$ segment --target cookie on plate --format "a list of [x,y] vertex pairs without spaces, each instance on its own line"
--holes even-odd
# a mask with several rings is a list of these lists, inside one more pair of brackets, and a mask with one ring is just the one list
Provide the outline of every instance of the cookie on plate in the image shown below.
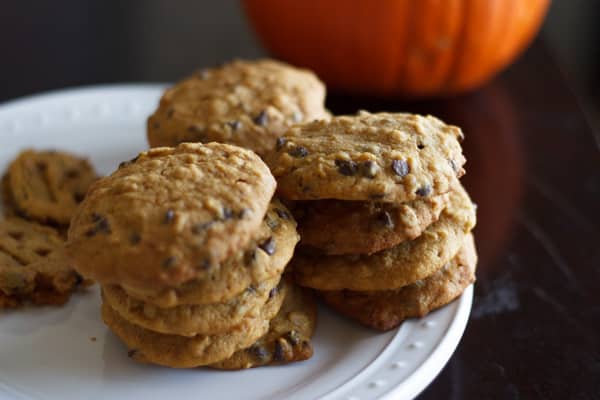
[[83,275],[104,284],[120,284],[128,287],[156,291],[174,287],[208,274],[210,270],[249,244],[255,232],[259,230],[275,189],[275,182],[268,168],[256,154],[248,150],[221,143],[199,144],[184,143],[174,148],[155,148],[141,154],[133,160],[122,164],[118,170],[93,184],[74,216],[69,229],[67,249],[75,268]]
[[330,255],[345,254],[370,254],[393,247],[404,241],[415,239],[432,223],[438,220],[440,214],[448,203],[448,193],[404,203],[389,203],[331,200],[302,201],[296,202],[293,206],[293,212],[298,222],[298,228],[302,241],[302,245],[315,247]]
[[441,268],[455,255],[464,242],[465,238],[474,226],[476,220],[475,209],[463,186],[457,185],[455,190],[449,194],[449,205],[442,212],[438,221],[432,224],[416,239],[403,242],[396,246],[370,255],[344,255],[326,256],[313,252],[298,253],[292,261],[291,266],[294,272],[296,281],[301,285],[321,290],[340,290],[347,289],[359,291],[396,289],[425,278]]
[[129,322],[159,333],[172,334],[191,337],[199,334],[210,335],[224,333],[238,325],[243,319],[254,316],[268,300],[277,293],[280,277],[277,276],[259,284],[249,286],[241,293],[223,303],[180,305],[168,308],[162,308],[136,299],[128,295],[126,291],[116,285],[103,286],[103,299],[113,309]]
[[86,160],[65,152],[25,150],[10,164],[3,182],[3,192],[4,202],[20,216],[46,224],[67,226],[78,205],[82,202],[90,185],[97,179],[97,175],[90,163]]
[[166,146],[174,146],[183,142],[222,142],[236,145],[250,149],[262,155],[274,148],[277,139],[290,125],[317,119],[326,118],[330,115],[324,107],[325,87],[312,72],[271,60],[243,61],[239,60],[216,68],[205,69],[182,81],[166,91],[162,97],[158,108],[148,120],[147,126],[148,138],[151,147]]
[[405,202],[448,193],[464,173],[463,165],[465,161],[460,144],[462,133],[458,127],[445,124],[437,118],[410,114],[376,113],[361,112],[355,116],[339,116],[327,121],[321,120],[292,127],[277,142],[276,151],[269,153],[265,158],[278,182],[278,192],[282,198],[293,200],[337,199],[344,200],[394,202]]
[[18,306],[26,302],[31,302],[35,304],[52,304],[59,305],[65,303],[73,292],[80,284],[84,283],[81,277],[70,267],[63,250],[64,241],[54,229],[18,218],[10,218],[0,221],[0,308]]
[[120,315],[105,302],[102,306],[102,316],[104,321],[110,328],[130,349],[129,356],[139,362],[147,362],[175,368],[191,368],[214,363],[229,357],[239,350],[248,347],[269,330],[269,320],[275,316],[281,307],[285,294],[285,289],[278,292],[263,306],[258,314],[244,319],[235,327],[222,334],[210,335],[198,335],[190,337],[160,333],[145,329],[128,321]]
[[249,368],[274,364],[282,364],[305,360],[312,356],[313,350],[310,340],[314,332],[316,324],[316,305],[312,291],[287,283],[288,289],[282,306],[278,313],[270,322],[269,331],[252,345],[246,349],[240,350],[227,359],[211,365],[212,368],[231,370]]
[[194,279],[175,287],[157,291],[153,288],[148,289],[131,287],[125,284],[119,283],[131,296],[150,304],[165,308],[181,305],[196,305],[226,302],[251,286],[280,275],[293,255],[295,246],[299,240],[295,221],[291,214],[282,203],[273,198],[260,228],[255,234],[248,246],[223,262],[207,268]]
[[436,309],[449,303],[462,294],[465,288],[475,281],[475,272],[477,257],[472,235],[469,233],[465,243],[456,256],[441,269],[428,277],[396,290],[363,292],[357,291],[324,291],[320,293],[323,300],[334,309],[345,315],[354,319],[369,327],[381,330],[388,330],[396,327],[409,318],[421,317]]

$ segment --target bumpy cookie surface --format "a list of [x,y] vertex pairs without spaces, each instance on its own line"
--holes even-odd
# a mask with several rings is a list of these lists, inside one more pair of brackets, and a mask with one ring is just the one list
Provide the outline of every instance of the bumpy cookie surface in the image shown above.
[[136,361],[156,364],[176,368],[192,368],[217,362],[227,358],[239,350],[248,347],[269,330],[269,320],[275,316],[281,307],[286,291],[280,291],[273,296],[261,309],[257,316],[243,319],[240,324],[223,334],[211,335],[198,335],[189,337],[159,333],[145,329],[128,321],[121,316],[104,301],[102,308],[102,316],[104,321],[109,327],[130,349],[129,355]]
[[265,158],[278,182],[278,191],[283,198],[294,200],[332,199],[349,200],[374,200],[386,202],[404,202],[426,197],[439,195],[450,191],[464,172],[462,167],[465,162],[459,142],[462,134],[459,128],[445,124],[432,116],[427,117],[411,114],[371,113],[361,112],[354,116],[338,116],[328,121],[320,120],[290,128],[278,141],[276,151],[269,153]]
[[302,285],[322,290],[339,290],[346,289],[360,291],[397,289],[422,279],[437,271],[455,255],[464,242],[466,236],[474,226],[476,219],[474,206],[462,186],[458,185],[451,194],[448,207],[442,211],[439,220],[432,224],[416,239],[403,242],[397,246],[371,255],[346,255],[326,256],[315,254],[297,254],[291,264],[297,282]]
[[266,165],[251,151],[224,144],[212,143],[208,144],[183,144],[173,148],[157,148],[141,154],[130,162],[123,164],[117,171],[93,184],[83,202],[74,215],[70,228],[67,249],[76,269],[83,275],[104,284],[119,284],[144,290],[174,287],[208,273],[211,268],[246,246],[261,224],[275,188],[275,182]]
[[228,358],[218,363],[209,366],[213,368],[231,370],[241,369],[273,364],[283,364],[291,362],[306,360],[312,356],[313,350],[310,340],[314,332],[316,323],[317,313],[316,303],[312,291],[287,283],[289,285],[284,302],[278,314],[271,320],[268,333],[262,337],[247,349],[240,350]]
[[95,171],[88,161],[64,152],[25,150],[9,166],[3,187],[3,194],[5,202],[13,206],[17,213],[25,217],[44,223],[63,225],[68,225],[75,210],[83,199],[89,187],[97,178]]
[[161,308],[134,298],[130,296],[121,288],[115,285],[103,286],[103,298],[113,309],[130,322],[156,332],[186,336],[194,336],[200,334],[208,335],[224,333],[238,324],[245,318],[252,317],[277,291],[280,278],[276,277],[255,286],[251,285],[240,294],[226,302],[200,305],[183,305],[167,308]]
[[468,235],[465,243],[457,255],[444,267],[427,278],[396,290],[363,292],[351,291],[341,291],[321,292],[322,297],[327,304],[343,314],[375,329],[384,330],[395,328],[408,318],[421,317],[438,308],[442,307],[461,295],[465,288],[475,281],[475,271],[477,258],[472,235]]
[[11,218],[0,221],[0,308],[17,306],[27,301],[37,304],[62,304],[67,301],[71,293],[82,282],[81,278],[69,265],[63,251],[64,242],[54,229],[16,218]]
[[174,146],[183,142],[207,142],[214,141],[228,143],[251,149],[261,155],[274,148],[276,140],[291,124],[329,117],[328,113],[324,107],[325,87],[312,72],[295,68],[288,65],[270,60],[258,61],[235,61],[217,68],[203,70],[167,90],[161,99],[159,107],[148,120],[148,139],[151,147],[166,146]]
[[164,308],[187,304],[208,304],[225,302],[237,295],[248,287],[280,275],[293,255],[299,236],[296,230],[296,223],[291,214],[278,200],[273,199],[261,226],[247,247],[220,264],[212,265],[194,279],[175,288],[171,288],[159,291],[149,290],[141,290],[124,286],[129,295],[145,302]]
[[406,240],[411,240],[417,237],[432,223],[436,221],[448,202],[448,194],[403,203],[360,202],[356,201],[324,200],[295,202],[293,212],[298,220],[298,228],[301,238],[301,244],[315,247],[327,254],[370,254],[393,247]]

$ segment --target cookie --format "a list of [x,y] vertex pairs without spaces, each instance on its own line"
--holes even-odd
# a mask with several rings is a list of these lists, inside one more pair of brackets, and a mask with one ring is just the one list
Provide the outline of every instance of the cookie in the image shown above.
[[151,363],[176,368],[192,368],[217,362],[230,357],[238,350],[248,347],[267,332],[269,327],[269,320],[275,316],[281,307],[285,294],[284,289],[273,296],[260,311],[258,315],[243,319],[240,324],[231,329],[227,333],[214,335],[198,335],[190,337],[160,333],[145,329],[128,321],[120,315],[105,302],[102,306],[102,316],[105,323],[128,347],[130,357],[137,361]]
[[237,295],[249,286],[280,275],[293,255],[295,246],[300,239],[296,230],[296,223],[291,214],[278,200],[273,199],[261,227],[247,248],[220,264],[213,266],[193,280],[176,287],[160,291],[141,290],[122,285],[129,295],[145,302],[164,308],[187,304],[201,304],[222,303]]
[[133,288],[158,290],[176,287],[186,282],[209,274],[212,268],[248,245],[253,235],[260,227],[275,189],[275,182],[267,167],[257,155],[246,149],[219,143],[201,144],[186,143],[173,148],[158,148],[142,153],[132,161],[122,164],[117,171],[93,184],[74,216],[69,229],[67,249],[76,269],[83,275],[104,284],[118,284]]
[[130,322],[153,331],[168,334],[174,334],[191,337],[199,334],[210,335],[224,333],[238,324],[245,318],[252,316],[278,291],[279,276],[251,286],[227,302],[201,305],[181,305],[169,308],[161,308],[138,300],[130,296],[121,288],[115,285],[103,286],[103,298],[113,309]]
[[395,328],[408,318],[422,317],[432,311],[449,303],[462,294],[465,288],[475,281],[475,272],[477,257],[473,240],[473,236],[469,234],[464,245],[455,257],[440,270],[422,280],[396,290],[364,292],[350,291],[326,291],[319,293],[327,305],[345,315],[358,321],[366,326],[381,330],[387,330]]
[[236,145],[250,149],[262,155],[274,148],[277,139],[292,124],[330,117],[324,106],[325,87],[312,72],[295,68],[289,65],[270,60],[258,61],[235,61],[217,68],[205,69],[182,81],[166,91],[162,97],[158,108],[148,120],[147,126],[148,140],[151,147],[166,146],[174,146],[183,142],[221,142]]
[[325,256],[312,252],[305,254],[297,253],[290,265],[294,272],[296,280],[299,284],[321,290],[341,290],[346,289],[358,291],[396,289],[422,279],[437,271],[455,255],[464,242],[466,236],[474,226],[476,220],[474,207],[463,187],[459,185],[449,196],[449,204],[442,212],[438,221],[432,224],[416,239],[403,242],[397,246],[371,255],[345,255]]
[[25,150],[9,165],[3,190],[5,201],[14,207],[19,215],[42,223],[67,226],[77,207],[84,198],[89,187],[97,178],[95,171],[88,161],[71,154],[63,152]]
[[465,162],[459,141],[462,136],[461,130],[457,127],[445,124],[437,118],[412,114],[390,113],[371,114],[363,111],[354,116],[337,116],[328,121],[320,120],[290,128],[277,142],[276,151],[269,153],[265,158],[278,182],[278,191],[282,198],[293,200],[335,199],[346,200],[393,202],[405,202],[439,195],[450,191],[464,172],[462,167]]
[[284,302],[278,313],[270,322],[268,333],[262,337],[247,349],[239,350],[229,358],[209,366],[213,368],[231,370],[242,369],[274,364],[282,364],[310,359],[314,351],[310,341],[315,329],[317,312],[316,305],[312,291],[291,284],[288,288]]
[[63,304],[68,300],[72,292],[83,282],[81,278],[69,265],[63,251],[64,242],[54,229],[18,218],[8,218],[0,222],[0,308],[18,306],[28,301],[37,304]]
[[345,254],[370,254],[393,247],[404,241],[415,239],[432,223],[436,221],[448,202],[448,194],[421,199],[405,203],[388,203],[330,200],[302,201],[298,202],[294,205],[293,212],[298,221],[298,228],[301,238],[301,244],[315,247],[330,255]]

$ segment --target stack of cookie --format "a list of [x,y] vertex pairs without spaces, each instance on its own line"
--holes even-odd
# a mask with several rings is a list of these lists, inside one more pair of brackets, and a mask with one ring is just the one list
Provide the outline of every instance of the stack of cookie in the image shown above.
[[83,199],[88,188],[97,178],[93,168],[88,161],[64,152],[26,150],[19,154],[17,158],[11,162],[2,180],[2,196],[4,219],[0,221],[0,308],[19,306],[26,302],[37,304],[62,304],[66,302],[74,290],[89,283],[84,281],[69,265],[64,254],[64,236],[72,215],[79,204]]
[[250,149],[262,156],[273,149],[276,139],[291,125],[330,116],[324,106],[325,86],[312,72],[271,60],[243,61],[238,60],[217,68],[205,69],[182,81],[166,91],[162,97],[158,108],[149,118],[147,124],[147,136],[151,147],[174,146],[183,142],[200,142],[205,143],[214,141],[231,144]]
[[281,197],[291,201],[301,237],[301,246],[292,263],[296,281],[301,285],[317,289],[326,303],[343,313],[369,326],[383,330],[396,327],[406,318],[420,316],[453,300],[474,280],[476,256],[471,230],[476,222],[474,206],[458,180],[464,173],[460,129],[445,124],[437,118],[406,114],[360,112],[357,116],[343,116],[294,127],[278,139],[276,150],[265,158],[278,182],[278,191]]
[[207,365],[219,368],[233,369],[305,359],[313,355],[310,341],[316,317],[314,302],[307,293],[290,285],[282,275],[298,241],[295,221],[285,207],[272,197],[275,189],[275,181],[265,164],[251,151],[224,144],[186,144],[171,148],[156,148],[122,164],[116,172],[94,184],[74,217],[69,231],[68,252],[77,270],[101,284],[103,297],[102,313],[104,321],[129,348],[129,355],[136,360],[172,367],[185,368]]

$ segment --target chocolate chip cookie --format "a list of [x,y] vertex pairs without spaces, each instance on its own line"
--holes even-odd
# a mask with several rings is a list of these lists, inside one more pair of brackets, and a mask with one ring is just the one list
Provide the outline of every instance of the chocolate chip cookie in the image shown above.
[[129,356],[138,362],[147,362],[175,368],[192,368],[218,362],[229,357],[239,350],[248,347],[269,330],[269,320],[275,316],[279,310],[284,297],[284,291],[277,293],[263,306],[258,314],[250,318],[243,319],[239,324],[225,333],[214,335],[198,335],[190,337],[160,333],[145,329],[128,321],[120,315],[105,302],[102,306],[102,316],[104,321],[109,327],[129,348]]
[[432,223],[436,221],[448,202],[448,193],[404,203],[389,203],[330,200],[302,201],[294,203],[293,212],[298,221],[298,228],[301,238],[301,244],[315,247],[330,255],[345,254],[370,254],[393,247],[404,241],[415,239]]
[[64,241],[54,229],[18,218],[8,218],[0,222],[0,308],[17,306],[29,301],[35,304],[63,304],[68,300],[72,292],[83,282],[81,278],[69,265],[63,251]]
[[152,289],[148,290],[134,288],[121,284],[130,295],[147,303],[153,304],[163,308],[187,304],[208,304],[225,302],[238,294],[250,286],[280,275],[292,256],[299,238],[296,228],[296,223],[288,209],[277,200],[273,199],[261,226],[247,247],[226,260],[222,263],[207,267],[203,274],[199,274],[196,278],[177,287],[158,291]]
[[292,127],[277,141],[276,150],[268,154],[265,158],[278,182],[278,191],[282,198],[294,200],[336,199],[347,200],[393,202],[405,202],[439,195],[450,191],[464,172],[463,165],[465,161],[459,141],[462,137],[461,130],[457,127],[445,124],[437,118],[412,114],[372,113],[361,112],[356,115],[335,117],[328,121],[320,120]]
[[131,323],[159,333],[172,334],[191,337],[200,334],[211,335],[224,333],[236,326],[245,318],[254,316],[269,299],[277,293],[280,279],[278,276],[258,284],[250,286],[233,298],[223,303],[183,305],[167,308],[162,308],[136,299],[130,296],[119,286],[113,285],[103,286],[103,298],[111,307]]
[[231,370],[249,368],[274,364],[282,364],[305,360],[312,356],[313,350],[310,340],[314,332],[316,323],[316,305],[312,291],[290,284],[285,299],[279,313],[271,320],[268,333],[262,337],[247,349],[240,350],[227,359],[209,366],[213,368]]
[[440,270],[422,280],[420,280],[396,290],[363,292],[355,291],[326,291],[319,293],[324,301],[334,309],[370,327],[381,330],[388,330],[396,327],[408,318],[421,317],[438,308],[442,307],[461,295],[465,288],[475,281],[475,270],[477,258],[472,235],[468,235],[465,243],[456,256]]
[[371,255],[346,255],[326,256],[313,252],[296,254],[291,264],[297,282],[302,285],[322,290],[339,290],[348,289],[358,291],[396,289],[425,278],[441,268],[455,255],[464,242],[466,236],[474,226],[476,220],[474,207],[463,187],[457,184],[454,191],[449,194],[449,205],[442,212],[438,221],[432,224],[416,239],[403,242],[397,246]]
[[3,187],[3,195],[6,203],[12,206],[19,215],[43,223],[67,226],[77,207],[84,198],[89,187],[97,178],[95,171],[88,161],[71,154],[63,152],[26,150],[21,153],[9,166]]
[[186,282],[208,275],[213,268],[248,245],[254,233],[260,228],[275,188],[275,182],[267,167],[256,154],[248,150],[226,144],[212,143],[206,145],[185,143],[173,148],[160,148],[152,149],[121,165],[118,170],[94,183],[75,214],[69,227],[67,250],[76,269],[85,276],[104,284],[118,284],[128,288],[151,289],[155,291],[176,287]]
[[329,113],[324,107],[325,87],[312,72],[271,60],[245,61],[238,60],[220,67],[201,70],[167,90],[162,97],[158,108],[148,120],[147,126],[148,138],[151,147],[166,146],[174,146],[183,142],[209,142],[214,141],[232,144],[250,149],[262,155],[274,148],[277,138],[292,124],[328,117]]

